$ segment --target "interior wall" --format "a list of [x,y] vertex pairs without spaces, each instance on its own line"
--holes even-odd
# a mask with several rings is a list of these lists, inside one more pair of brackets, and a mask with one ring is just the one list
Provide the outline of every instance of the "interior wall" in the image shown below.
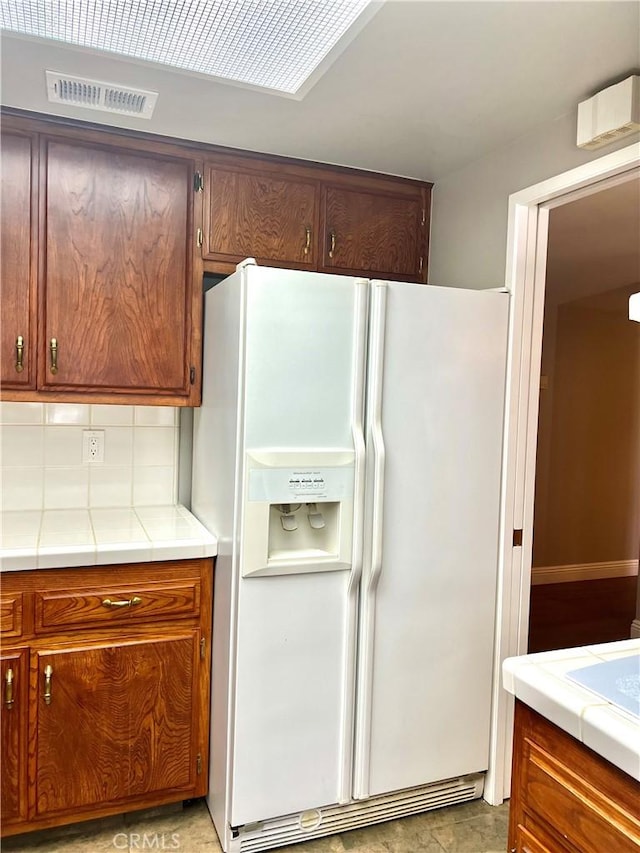
[[558,566],[637,559],[640,536],[640,326],[627,320],[628,295],[638,289],[638,284],[558,305],[551,303],[545,314],[542,374],[548,387],[541,392],[536,481],[533,566]]
[[511,194],[639,141],[640,135],[632,135],[594,151],[586,151],[576,146],[577,106],[575,111],[539,128],[536,132],[438,181],[434,187],[429,272],[430,284],[482,289],[505,285],[508,198]]

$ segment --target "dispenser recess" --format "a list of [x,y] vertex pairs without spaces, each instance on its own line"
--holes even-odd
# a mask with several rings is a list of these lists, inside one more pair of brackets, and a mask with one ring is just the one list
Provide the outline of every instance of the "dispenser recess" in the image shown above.
[[245,522],[242,537],[244,549],[244,576],[293,574],[350,569],[351,563],[353,508],[354,455],[351,451],[288,451],[253,451],[247,454],[246,476],[248,480],[247,497],[244,509]]

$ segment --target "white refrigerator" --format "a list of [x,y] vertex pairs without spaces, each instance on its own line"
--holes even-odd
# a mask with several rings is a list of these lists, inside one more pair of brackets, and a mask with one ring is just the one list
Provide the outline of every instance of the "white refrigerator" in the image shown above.
[[508,300],[506,291],[474,291],[260,267],[250,260],[205,294],[203,405],[195,411],[192,511],[219,539],[215,576],[209,809],[226,853],[266,849],[481,796],[488,760],[499,526]]

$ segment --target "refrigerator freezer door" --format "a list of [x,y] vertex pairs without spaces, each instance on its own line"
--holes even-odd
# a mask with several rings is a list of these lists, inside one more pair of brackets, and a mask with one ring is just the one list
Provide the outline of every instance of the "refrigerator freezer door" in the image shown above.
[[[375,288],[386,290],[386,309],[380,342],[385,352],[373,351],[369,362],[381,364],[382,399],[381,414],[384,472],[366,472],[369,485],[374,478],[383,484],[381,496],[372,485],[368,488],[369,518],[376,512],[382,520],[382,553],[378,574],[375,564],[375,548],[365,555],[360,634],[355,796],[360,798],[487,769],[498,544],[502,436],[503,426],[508,300],[505,293],[374,282],[373,305],[380,301]],[[376,430],[374,405],[368,407],[368,435]]]
[[[336,472],[331,492],[311,495],[314,509],[289,500],[283,526],[275,519],[282,540],[299,535],[296,526],[318,524],[319,497],[332,497],[326,520],[328,532],[341,502],[352,500],[356,529],[361,527],[363,452],[362,424],[364,347],[366,335],[367,282],[345,278],[249,267],[247,271],[244,351],[243,471],[236,487],[242,498],[239,561],[235,582],[237,593],[230,770],[230,807],[227,822],[236,826],[347,799],[351,778],[355,649],[361,537],[354,535],[354,547],[342,571],[323,571],[320,558],[316,572],[245,576],[247,555],[255,536],[255,523],[271,524],[273,513],[265,512],[260,523],[248,510],[264,499],[284,502],[276,483],[250,477],[249,460],[287,457],[287,467],[296,472],[296,453],[303,468],[314,454],[335,460],[346,453],[351,467],[351,488],[346,492]],[[307,536],[329,544],[330,540],[321,527],[309,528]]]

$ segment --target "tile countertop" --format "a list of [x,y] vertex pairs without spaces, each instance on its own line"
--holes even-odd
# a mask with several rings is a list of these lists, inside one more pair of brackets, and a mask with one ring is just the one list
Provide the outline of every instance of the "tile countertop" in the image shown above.
[[217,541],[185,507],[178,505],[167,506],[31,511],[6,511],[1,513],[0,562],[3,571],[69,567],[209,557],[217,554]]
[[506,659],[503,663],[503,683],[506,690],[534,710],[635,779],[640,781],[640,719],[597,693],[572,681],[566,674],[574,670],[627,656],[636,656],[640,668],[640,638],[585,647],[545,652]]

